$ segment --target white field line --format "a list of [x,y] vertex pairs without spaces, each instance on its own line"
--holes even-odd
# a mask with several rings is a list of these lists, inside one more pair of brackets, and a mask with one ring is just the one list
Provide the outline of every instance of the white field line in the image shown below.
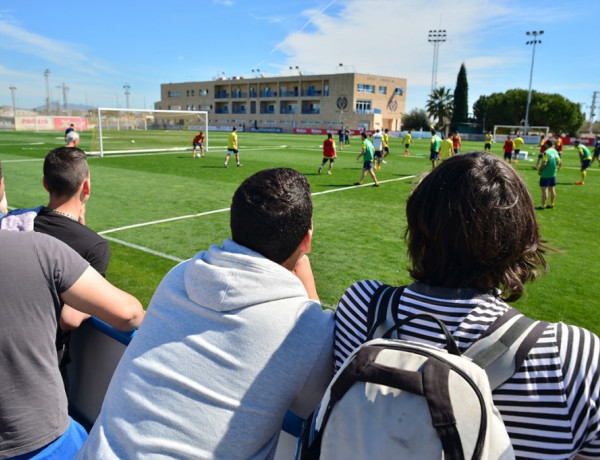
[[167,254],[145,247],[131,243],[109,236],[105,236],[105,239],[112,241],[125,246],[139,250],[145,252],[161,257],[175,261],[179,263],[185,260],[171,255]]
[[[186,219],[194,218],[217,213],[228,212],[231,208],[224,208],[191,215],[181,216],[159,220],[136,224],[102,231],[97,233],[104,236],[108,240],[145,252],[179,262],[185,260],[138,245],[134,244],[113,237],[105,236],[109,233],[158,224],[159,223],[169,222]],[[328,193],[338,192],[373,185],[371,182],[363,185],[345,187],[319,192],[313,193],[312,196],[322,195]],[[383,183],[395,182],[410,179],[417,177],[413,175],[394,179],[379,181],[380,184]]]

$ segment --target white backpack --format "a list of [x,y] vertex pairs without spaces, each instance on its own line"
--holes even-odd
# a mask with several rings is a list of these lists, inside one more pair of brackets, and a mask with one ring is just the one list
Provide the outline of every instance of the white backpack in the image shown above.
[[[547,324],[533,320],[512,309],[500,317],[462,356],[449,330],[433,315],[413,315],[395,325],[399,301],[403,289],[383,285],[375,294],[370,306],[369,337],[384,336],[366,342],[352,353],[335,375],[322,400],[313,422],[315,431],[305,434],[302,458],[375,460],[380,459],[513,459],[514,455],[510,440],[500,415],[493,402],[491,391],[506,381],[518,370],[529,351],[543,332]],[[446,336],[447,350],[412,341],[389,338],[409,321],[424,320],[441,329]]]

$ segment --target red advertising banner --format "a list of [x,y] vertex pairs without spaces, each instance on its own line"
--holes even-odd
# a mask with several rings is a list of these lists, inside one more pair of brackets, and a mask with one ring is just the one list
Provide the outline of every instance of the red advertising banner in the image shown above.
[[68,128],[72,123],[77,131],[88,130],[87,123],[87,118],[79,117],[54,117],[54,130],[64,130]]

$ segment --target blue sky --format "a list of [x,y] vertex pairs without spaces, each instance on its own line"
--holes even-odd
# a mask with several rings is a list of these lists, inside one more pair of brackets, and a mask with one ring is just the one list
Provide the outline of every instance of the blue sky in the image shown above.
[[44,106],[46,97],[44,71],[48,68],[52,101],[58,100],[62,93],[58,86],[67,85],[69,103],[125,107],[124,85],[130,85],[130,107],[149,108],[160,99],[160,83],[209,80],[221,75],[251,77],[256,69],[268,75],[291,75],[289,68],[298,66],[304,73],[334,73],[342,62],[344,70],[408,78],[407,110],[424,107],[431,85],[433,46],[427,40],[428,30],[445,28],[448,40],[439,47],[438,85],[454,88],[461,63],[466,64],[469,86],[469,104],[474,103],[480,95],[515,88],[528,89],[533,46],[525,44],[527,30],[544,30],[541,44],[536,46],[533,86],[534,90],[561,94],[574,102],[581,102],[588,117],[593,91],[600,91],[600,62],[597,26],[600,15],[599,0],[502,0],[303,0],[179,0],[159,2],[133,0],[59,3],[38,0],[16,1],[0,0],[0,106],[11,106],[10,86],[14,84],[17,107],[24,108]]

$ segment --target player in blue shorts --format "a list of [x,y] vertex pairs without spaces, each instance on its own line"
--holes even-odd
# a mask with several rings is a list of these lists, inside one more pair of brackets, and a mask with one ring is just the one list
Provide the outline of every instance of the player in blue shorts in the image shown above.
[[362,185],[363,181],[366,176],[367,172],[370,174],[374,181],[374,186],[378,187],[379,185],[373,169],[374,148],[372,142],[367,138],[367,134],[363,131],[361,134],[362,142],[362,149],[361,153],[357,157],[358,161],[362,155],[363,157],[363,167],[361,177],[359,181],[353,185]]

